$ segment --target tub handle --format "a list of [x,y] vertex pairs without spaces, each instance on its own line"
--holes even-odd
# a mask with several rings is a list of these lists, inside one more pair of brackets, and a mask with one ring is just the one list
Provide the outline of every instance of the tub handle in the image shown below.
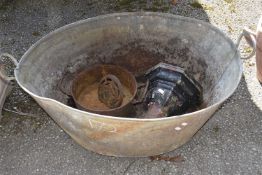
[[256,33],[247,28],[244,28],[242,32],[238,38],[237,42],[236,47],[239,48],[240,43],[243,37],[245,38],[247,42],[252,48],[252,52],[250,53],[251,54],[245,57],[240,57],[243,59],[248,59],[255,55],[256,51]]
[[[15,77],[13,76],[10,77],[6,75],[4,68],[4,65],[2,64],[0,64],[0,74],[1,78],[3,78],[5,80],[10,81],[15,80]],[[13,64],[17,67],[18,65],[18,61],[11,55],[7,53],[4,53],[0,55],[0,60],[4,59],[2,58],[7,58],[11,60]]]

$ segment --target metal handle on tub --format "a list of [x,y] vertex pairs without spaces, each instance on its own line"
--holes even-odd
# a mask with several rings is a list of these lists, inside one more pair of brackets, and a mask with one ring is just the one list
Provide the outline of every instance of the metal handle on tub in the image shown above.
[[244,28],[237,41],[236,47],[239,48],[240,43],[243,37],[245,38],[248,43],[252,48],[252,51],[249,56],[245,57],[240,57],[243,59],[248,59],[255,55],[256,51],[256,33],[247,28]]

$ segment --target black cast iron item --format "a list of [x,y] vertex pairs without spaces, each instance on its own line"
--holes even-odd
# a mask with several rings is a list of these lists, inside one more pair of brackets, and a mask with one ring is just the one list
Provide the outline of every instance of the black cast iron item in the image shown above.
[[145,75],[149,82],[149,84],[146,95],[145,101],[148,107],[148,110],[144,117],[146,118],[165,117],[173,115],[179,115],[183,114],[190,108],[196,107],[202,103],[202,88],[200,84],[191,77],[188,76],[182,68],[168,64],[164,63],[160,63],[147,71]]

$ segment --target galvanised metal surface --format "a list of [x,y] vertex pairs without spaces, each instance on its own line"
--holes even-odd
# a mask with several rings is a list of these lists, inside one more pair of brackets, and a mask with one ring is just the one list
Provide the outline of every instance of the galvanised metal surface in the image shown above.
[[[79,144],[88,149],[101,154],[117,156],[146,156],[159,154],[173,150],[185,143],[196,133],[218,108],[235,90],[240,80],[242,73],[242,67],[238,52],[233,42],[217,29],[209,24],[196,20],[169,14],[136,12],[138,13],[121,13],[96,17],[70,24],[47,35],[30,48],[23,56],[15,71],[17,81],[21,87],[35,99],[56,122]],[[137,75],[160,62],[164,62],[178,65],[191,74],[203,87],[204,102],[205,106],[196,112],[165,118],[151,119],[128,118],[122,117],[104,116],[78,110],[66,105],[67,97],[57,87],[58,83],[65,74],[69,73],[73,75],[80,70],[98,63],[107,63],[120,65]]]
[[[10,93],[13,87],[13,85],[12,81],[15,80],[15,77],[10,77],[6,74],[5,65],[1,63],[0,64],[0,121],[2,117],[2,109],[6,98]],[[2,54],[0,54],[0,61],[2,61],[2,59],[6,57],[6,58],[10,59],[15,66],[19,65],[18,64],[17,60],[11,55],[6,53]]]
[[257,53],[256,57],[257,71],[257,77],[262,84],[262,18],[261,16],[257,29],[257,49],[256,47]]

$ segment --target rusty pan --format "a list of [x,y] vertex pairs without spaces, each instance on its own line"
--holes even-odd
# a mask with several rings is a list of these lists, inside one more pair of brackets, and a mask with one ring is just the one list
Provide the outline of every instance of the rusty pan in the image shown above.
[[[119,66],[111,65],[96,65],[84,70],[77,74],[72,83],[71,94],[75,102],[78,109],[81,109],[86,111],[104,115],[119,116],[132,116],[133,111],[132,106],[132,101],[133,101],[137,91],[137,85],[135,77],[128,71]],[[124,97],[118,102],[122,103],[117,106],[118,107],[109,108],[105,105],[100,102],[97,93],[98,86],[96,86],[103,77],[108,75],[112,75],[116,77],[119,82],[119,89]],[[111,103],[116,104],[113,100]],[[95,92],[92,94],[89,92]],[[87,94],[89,96],[84,96]],[[86,93],[84,92],[89,91]]]
[[[36,100],[39,105],[51,116],[56,123],[78,143],[87,149],[103,155],[139,157],[157,155],[173,150],[189,141],[193,136],[215,112],[224,101],[231,96],[239,84],[242,73],[242,65],[236,45],[218,29],[207,23],[193,19],[169,14],[145,12],[135,12],[133,13],[119,13],[100,16],[76,22],[60,28],[44,37],[35,44],[24,54],[15,70],[15,76],[19,85]],[[59,90],[58,83],[66,73],[73,75],[83,69],[98,64],[112,64],[124,67],[134,74],[139,75],[160,62],[178,65],[191,74],[203,87],[203,100],[205,105],[200,109],[183,115],[151,119],[132,118],[103,115],[76,109],[67,105],[68,97]]]

